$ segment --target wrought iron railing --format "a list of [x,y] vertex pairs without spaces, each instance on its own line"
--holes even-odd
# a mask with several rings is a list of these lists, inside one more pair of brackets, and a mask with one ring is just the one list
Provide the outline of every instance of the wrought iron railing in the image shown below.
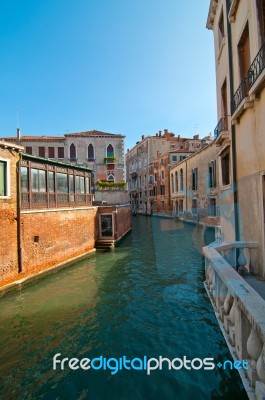
[[236,110],[242,101],[248,94],[249,90],[254,84],[261,74],[265,68],[265,42],[264,42],[256,56],[249,69],[247,78],[243,79],[240,84],[232,99],[231,104],[231,113],[233,114]]
[[265,67],[265,42],[264,42],[256,56],[250,67],[248,71],[248,85],[250,89],[254,84],[264,69]]
[[244,78],[241,82],[239,86],[232,99],[231,104],[231,114],[233,114],[236,110],[245,97],[247,96],[248,92],[248,79]]
[[223,117],[225,118],[221,118],[218,123],[215,129],[214,130],[214,137],[215,139],[219,136],[222,131],[226,131],[227,129],[227,117]]

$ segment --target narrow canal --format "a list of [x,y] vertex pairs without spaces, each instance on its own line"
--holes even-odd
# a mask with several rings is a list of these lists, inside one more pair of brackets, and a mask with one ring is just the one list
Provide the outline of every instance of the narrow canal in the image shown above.
[[[33,400],[37,399],[76,400],[138,400],[164,399],[168,400],[247,399],[237,372],[216,368],[209,370],[168,369],[168,364],[164,362],[162,370],[152,370],[148,376],[146,370],[122,370],[113,375],[109,369],[72,370],[66,365],[65,370],[53,370],[53,355],[61,352],[60,358],[72,358],[127,357],[127,359],[163,356],[171,360],[175,359],[214,358],[216,363],[231,359],[203,286],[204,273],[201,261],[199,234],[196,228],[171,220],[156,218],[138,217],[133,220],[133,230],[114,252],[98,254],[94,257],[76,264],[18,292],[0,299],[0,371],[1,381],[0,398],[6,400]],[[100,367],[102,362],[101,358],[95,366]]]

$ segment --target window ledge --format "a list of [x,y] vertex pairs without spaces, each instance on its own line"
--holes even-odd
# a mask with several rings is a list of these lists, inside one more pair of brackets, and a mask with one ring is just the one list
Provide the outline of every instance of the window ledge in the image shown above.
[[222,186],[220,186],[221,193],[222,192],[228,190],[232,188],[232,184],[230,182],[230,184]]
[[254,102],[252,98],[253,97],[248,96],[246,97],[245,97],[241,103],[235,111],[232,116],[232,125],[236,125],[239,124],[242,114],[249,108],[253,108],[254,106]]

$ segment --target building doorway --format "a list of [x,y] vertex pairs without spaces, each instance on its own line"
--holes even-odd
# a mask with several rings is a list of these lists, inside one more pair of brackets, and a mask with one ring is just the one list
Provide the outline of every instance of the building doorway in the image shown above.
[[111,214],[104,214],[100,215],[100,237],[113,237],[113,215]]

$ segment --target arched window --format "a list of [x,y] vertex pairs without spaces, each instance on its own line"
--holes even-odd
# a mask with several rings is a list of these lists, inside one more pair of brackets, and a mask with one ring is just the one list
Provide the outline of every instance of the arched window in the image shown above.
[[175,191],[178,192],[178,173],[176,170],[175,175]]
[[88,160],[93,160],[95,159],[94,154],[94,147],[91,143],[90,145],[89,143],[87,156]]
[[114,157],[114,149],[112,145],[110,143],[107,147],[107,157]]
[[184,189],[183,174],[183,169],[181,169],[180,172],[180,191],[183,191]]
[[76,148],[74,144],[72,143],[70,146],[70,160],[76,160],[77,156],[76,158]]
[[174,176],[175,175],[171,174],[171,193],[174,193],[175,189],[174,191]]

